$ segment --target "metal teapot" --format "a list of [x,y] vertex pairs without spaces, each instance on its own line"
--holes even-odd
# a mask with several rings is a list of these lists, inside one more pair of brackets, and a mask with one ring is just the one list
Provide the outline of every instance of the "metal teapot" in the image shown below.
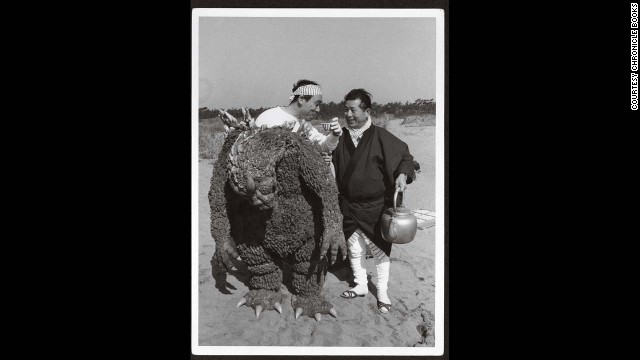
[[417,219],[411,210],[406,208],[402,205],[396,206],[397,197],[399,190],[397,188],[394,194],[393,204],[394,206],[386,209],[383,213],[380,220],[380,228],[382,237],[385,241],[397,244],[404,244],[413,241],[417,231]]

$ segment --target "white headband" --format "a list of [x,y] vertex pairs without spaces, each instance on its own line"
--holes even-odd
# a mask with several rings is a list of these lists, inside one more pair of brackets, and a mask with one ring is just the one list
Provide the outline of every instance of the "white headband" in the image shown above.
[[320,95],[322,94],[320,86],[318,85],[308,84],[310,85],[306,85],[298,87],[289,98],[289,101],[292,101],[296,95]]

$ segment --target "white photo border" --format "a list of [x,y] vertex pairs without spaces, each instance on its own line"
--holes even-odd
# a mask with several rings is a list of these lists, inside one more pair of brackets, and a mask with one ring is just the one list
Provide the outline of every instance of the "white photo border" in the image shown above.
[[[441,356],[444,352],[444,338],[445,248],[445,200],[445,168],[445,133],[444,128],[445,94],[444,89],[445,79],[445,11],[441,9],[305,9],[301,8],[275,9],[215,8],[193,8],[192,13],[192,191],[191,203],[192,231],[191,316],[191,350],[194,355],[356,355],[431,356]],[[435,347],[377,347],[259,346],[202,346],[198,344],[199,304],[198,290],[199,248],[199,173],[198,150],[199,133],[198,122],[199,94],[199,21],[200,17],[385,17],[428,17],[436,19],[436,183],[436,214],[435,245],[436,253],[435,276]]]

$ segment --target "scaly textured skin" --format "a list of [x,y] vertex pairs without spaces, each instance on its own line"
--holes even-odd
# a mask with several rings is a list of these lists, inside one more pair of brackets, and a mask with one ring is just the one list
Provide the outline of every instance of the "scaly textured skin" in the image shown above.
[[329,313],[332,307],[321,295],[328,264],[336,260],[339,252],[346,258],[346,245],[342,229],[342,215],[339,207],[337,187],[329,169],[320,154],[307,139],[285,128],[259,129],[248,130],[230,129],[214,169],[209,194],[211,213],[211,233],[216,242],[216,250],[214,257],[222,269],[230,269],[230,256],[236,258],[238,253],[247,265],[250,277],[249,283],[250,291],[239,304],[254,307],[258,316],[261,310],[277,309],[282,298],[279,294],[282,281],[282,266],[285,262],[291,265],[293,270],[292,293],[292,305],[304,314],[311,317]]

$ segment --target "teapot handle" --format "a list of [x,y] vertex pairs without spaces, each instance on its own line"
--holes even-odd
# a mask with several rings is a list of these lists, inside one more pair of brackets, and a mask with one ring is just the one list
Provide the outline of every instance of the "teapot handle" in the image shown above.
[[399,192],[399,188],[396,188],[394,195],[393,202],[394,212],[398,211],[397,210],[397,205],[396,207],[397,200],[397,196],[400,191]]

